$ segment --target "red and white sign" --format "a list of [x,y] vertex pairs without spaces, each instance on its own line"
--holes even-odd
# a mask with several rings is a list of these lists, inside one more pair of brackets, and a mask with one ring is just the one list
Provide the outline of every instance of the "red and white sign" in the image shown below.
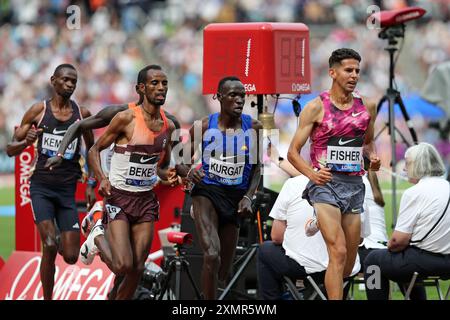
[[16,185],[15,196],[16,211],[15,218],[16,250],[36,251],[40,251],[40,237],[36,226],[35,226],[32,214],[30,190],[30,184],[29,179],[32,172],[32,166],[35,154],[33,146],[29,146],[19,155],[15,157],[15,187]]
[[[87,266],[78,261],[75,265],[69,265],[65,263],[62,257],[58,255],[56,261],[55,281],[53,295],[53,300],[107,300],[107,295],[113,285],[114,275],[100,259],[99,256],[95,257],[94,261],[91,265]],[[39,270],[41,259],[41,253],[35,252],[15,251],[10,257],[0,271],[0,300],[43,300],[42,286],[40,280]]]

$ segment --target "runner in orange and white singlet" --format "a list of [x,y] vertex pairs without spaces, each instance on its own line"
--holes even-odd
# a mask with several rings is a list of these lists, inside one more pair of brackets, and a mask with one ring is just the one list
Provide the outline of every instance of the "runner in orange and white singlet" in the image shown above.
[[[99,191],[100,195],[104,196],[104,207],[105,212],[103,221],[108,223],[109,235],[108,241],[112,255],[111,269],[118,276],[125,276],[118,290],[115,299],[131,299],[138,285],[151,244],[153,235],[153,223],[159,219],[159,203],[152,189],[157,182],[157,176],[164,180],[177,180],[175,169],[165,169],[170,160],[171,143],[170,138],[175,126],[165,115],[161,107],[165,102],[168,86],[167,76],[162,70],[148,69],[146,83],[138,83],[138,89],[144,98],[142,105],[118,113],[113,119],[107,129],[90,150],[88,159],[100,184]],[[101,167],[100,152],[114,142],[115,143],[108,179]]]

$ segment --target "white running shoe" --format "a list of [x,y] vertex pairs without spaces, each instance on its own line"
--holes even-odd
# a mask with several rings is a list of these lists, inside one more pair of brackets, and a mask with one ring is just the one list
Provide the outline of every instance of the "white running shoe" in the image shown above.
[[91,230],[95,224],[96,222],[94,219],[94,214],[98,212],[102,213],[103,211],[103,202],[101,199],[100,201],[96,201],[92,208],[91,209],[86,215],[83,219],[81,225],[81,231],[84,237],[87,238]]
[[316,218],[311,218],[306,222],[305,227],[305,233],[307,237],[310,237],[315,235],[319,230]]
[[102,224],[101,220],[98,220],[95,225],[92,229],[89,235],[86,240],[82,245],[80,249],[80,259],[83,264],[90,265],[93,261],[95,256],[99,251],[95,244],[94,239],[99,235],[103,235],[104,233],[104,228]]

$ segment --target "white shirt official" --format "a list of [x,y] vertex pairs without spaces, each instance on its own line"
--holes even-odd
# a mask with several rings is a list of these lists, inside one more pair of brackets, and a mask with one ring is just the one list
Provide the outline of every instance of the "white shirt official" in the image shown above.
[[[434,225],[442,214],[450,196],[450,183],[441,177],[424,177],[415,185],[406,190],[401,198],[399,214],[395,230],[405,233],[411,234],[411,241],[422,239]],[[424,250],[435,253],[450,254],[450,205],[443,218],[432,232],[421,242],[411,244]]]

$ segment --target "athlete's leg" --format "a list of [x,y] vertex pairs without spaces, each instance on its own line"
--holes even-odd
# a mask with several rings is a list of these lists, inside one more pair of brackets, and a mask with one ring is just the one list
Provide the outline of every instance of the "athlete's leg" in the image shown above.
[[116,300],[133,298],[135,292],[145,268],[145,262],[151,247],[153,237],[154,223],[152,222],[143,222],[131,226],[130,238],[133,257],[133,264],[131,270],[125,273],[125,276],[118,289],[116,296]]
[[61,231],[61,237],[62,255],[66,263],[71,264],[75,264],[78,258],[80,246],[80,231]]
[[108,235],[109,233],[108,228],[105,230],[105,234],[101,234],[94,238],[94,242],[96,246],[98,249],[101,260],[106,264],[111,271],[113,271],[112,262],[112,256],[111,249],[108,242]]
[[37,227],[41,238],[42,244],[42,256],[40,266],[40,275],[43,291],[44,300],[51,300],[53,291],[54,283],[55,265],[55,261],[58,250],[57,245],[55,228],[53,220],[44,220],[37,224]]
[[329,258],[329,262],[325,277],[325,285],[328,297],[331,300],[343,299],[343,275],[347,252],[346,247],[345,235],[341,225],[341,214],[340,209],[330,204],[317,203],[313,205],[317,215],[320,230],[327,246]]
[[112,262],[112,271],[117,275],[124,275],[132,271],[133,263],[133,257],[132,248],[130,240],[130,227],[128,221],[118,219],[108,222],[109,235],[108,239],[111,250]]
[[346,277],[350,276],[351,272],[352,272],[358,251],[358,248],[360,240],[360,236],[361,223],[360,214],[349,213],[342,215],[342,226],[345,236],[347,256],[345,265],[344,270],[343,276]]
[[61,233],[60,238],[62,250],[62,255],[66,263],[71,264],[75,264],[78,258],[80,247],[80,230],[79,217],[75,199],[75,184],[65,186],[59,190],[58,190],[55,198],[53,202],[55,206],[56,214],[55,216],[58,227]]
[[220,262],[220,241],[218,233],[218,216],[212,203],[207,197],[199,196],[193,196],[193,207],[195,219],[194,218],[199,244],[203,252],[202,283],[203,292],[205,299],[216,299],[217,293],[217,285]]
[[233,263],[234,258],[239,234],[239,228],[234,224],[229,223],[219,227],[220,249],[220,258],[221,262],[219,270],[218,277],[219,281],[225,282],[230,274]]

